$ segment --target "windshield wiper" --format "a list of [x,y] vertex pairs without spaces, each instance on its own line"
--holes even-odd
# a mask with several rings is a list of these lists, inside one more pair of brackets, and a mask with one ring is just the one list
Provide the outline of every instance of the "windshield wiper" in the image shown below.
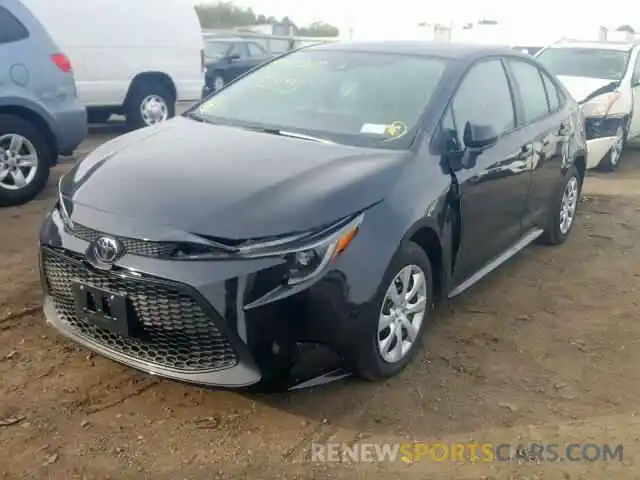
[[312,141],[319,143],[335,145],[335,142],[322,138],[304,134],[272,128],[252,126],[244,128],[270,134],[289,137]]

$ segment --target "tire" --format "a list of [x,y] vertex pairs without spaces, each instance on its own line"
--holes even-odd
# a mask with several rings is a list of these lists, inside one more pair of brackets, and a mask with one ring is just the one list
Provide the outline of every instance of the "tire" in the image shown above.
[[[582,184],[582,180],[576,167],[572,165],[568,170],[563,178],[560,187],[554,196],[548,215],[547,224],[543,234],[540,238],[539,243],[550,245],[560,245],[564,243],[568,237],[574,225],[581,194]],[[570,222],[567,229],[561,228],[561,220],[565,194],[569,189],[573,190],[575,186],[575,202]],[[568,187],[571,183],[574,187]]]
[[214,72],[211,83],[211,88],[213,92],[216,92],[225,86],[227,82],[226,82],[224,77],[221,72]]
[[[128,97],[124,107],[126,120],[128,127],[133,130],[137,129],[167,120],[175,116],[176,104],[176,99],[168,87],[160,81],[150,80],[144,80],[134,85]],[[162,111],[157,111],[157,116],[156,121],[149,123],[149,118],[145,119],[142,112],[143,106],[149,99],[153,99]]]
[[111,111],[103,109],[90,109],[87,111],[88,123],[92,124],[101,123],[105,123],[109,120],[112,115]]
[[[432,268],[428,257],[422,248],[413,242],[408,242],[401,247],[391,260],[373,300],[364,309],[362,313],[363,332],[356,336],[360,340],[351,347],[355,373],[360,377],[367,380],[379,380],[391,377],[401,372],[412,359],[415,353],[421,344],[421,340],[425,327],[432,319],[434,310],[434,298]],[[384,358],[379,344],[380,340],[392,337],[390,327],[379,331],[379,321],[383,312],[388,312],[389,300],[387,293],[391,288],[395,279],[405,268],[415,268],[417,273],[422,272],[424,281],[425,309],[419,326],[415,331],[414,341],[400,359],[393,361]],[[389,340],[387,347],[393,348],[393,344],[398,345],[397,338]],[[403,327],[401,331],[403,338],[407,330]],[[411,321],[415,324],[418,319],[414,316]]]
[[613,172],[618,168],[622,155],[623,150],[626,143],[627,127],[620,125],[616,132],[616,142],[614,145],[601,161],[598,165],[598,170],[605,172]]
[[[25,119],[14,115],[0,114],[0,153],[0,175],[0,206],[15,206],[24,204],[35,198],[46,186],[49,178],[51,158],[54,153],[41,129]],[[17,136],[23,139],[22,146],[17,150],[13,150],[10,159],[6,147],[11,139],[10,135]],[[31,170],[24,168],[19,168],[15,165],[20,161],[15,155],[15,152],[22,156],[22,162],[26,161],[27,154],[34,158],[33,163],[35,170],[30,174]],[[13,172],[20,171],[23,179],[27,181],[26,185],[20,188],[16,188],[15,179]],[[30,149],[34,153],[29,153]]]

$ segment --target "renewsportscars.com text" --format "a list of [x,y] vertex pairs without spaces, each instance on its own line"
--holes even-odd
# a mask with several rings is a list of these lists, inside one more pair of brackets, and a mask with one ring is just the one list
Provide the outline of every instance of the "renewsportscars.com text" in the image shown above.
[[311,448],[311,460],[315,462],[394,462],[399,460],[408,463],[424,461],[468,463],[483,462],[508,462],[521,463],[566,461],[571,462],[585,462],[608,461],[622,462],[624,458],[624,446],[620,444],[571,443],[562,445],[558,444],[531,443],[527,444],[491,443],[401,443],[393,444],[363,443],[350,445],[338,443],[312,443]]

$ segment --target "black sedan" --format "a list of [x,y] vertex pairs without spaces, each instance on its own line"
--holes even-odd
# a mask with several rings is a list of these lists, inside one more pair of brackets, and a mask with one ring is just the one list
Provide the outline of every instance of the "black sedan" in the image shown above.
[[339,43],[304,48],[266,64],[169,122],[122,136],[99,147],[60,180],[58,203],[44,221],[40,257],[47,321],[73,340],[118,362],[161,376],[210,386],[243,387],[268,383],[287,376],[302,345],[328,345],[355,372],[366,379],[382,379],[402,371],[415,353],[440,301],[460,294],[530,243],[563,244],[572,229],[585,172],[585,137],[577,106],[562,86],[534,59],[511,50],[417,42]]
[[272,58],[272,54],[257,42],[249,40],[230,38],[216,38],[205,39],[205,86],[203,90],[203,96],[220,89],[236,78]]

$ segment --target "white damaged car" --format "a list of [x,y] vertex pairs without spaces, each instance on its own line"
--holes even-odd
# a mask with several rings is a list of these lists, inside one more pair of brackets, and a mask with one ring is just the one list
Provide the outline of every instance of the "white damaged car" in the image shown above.
[[616,169],[620,160],[622,151],[628,139],[640,136],[640,73],[639,56],[640,44],[601,41],[597,42],[582,42],[566,40],[552,44],[535,54],[538,60],[565,85],[567,89],[581,106],[585,121],[588,149],[587,168],[597,168],[604,171],[612,171]]

